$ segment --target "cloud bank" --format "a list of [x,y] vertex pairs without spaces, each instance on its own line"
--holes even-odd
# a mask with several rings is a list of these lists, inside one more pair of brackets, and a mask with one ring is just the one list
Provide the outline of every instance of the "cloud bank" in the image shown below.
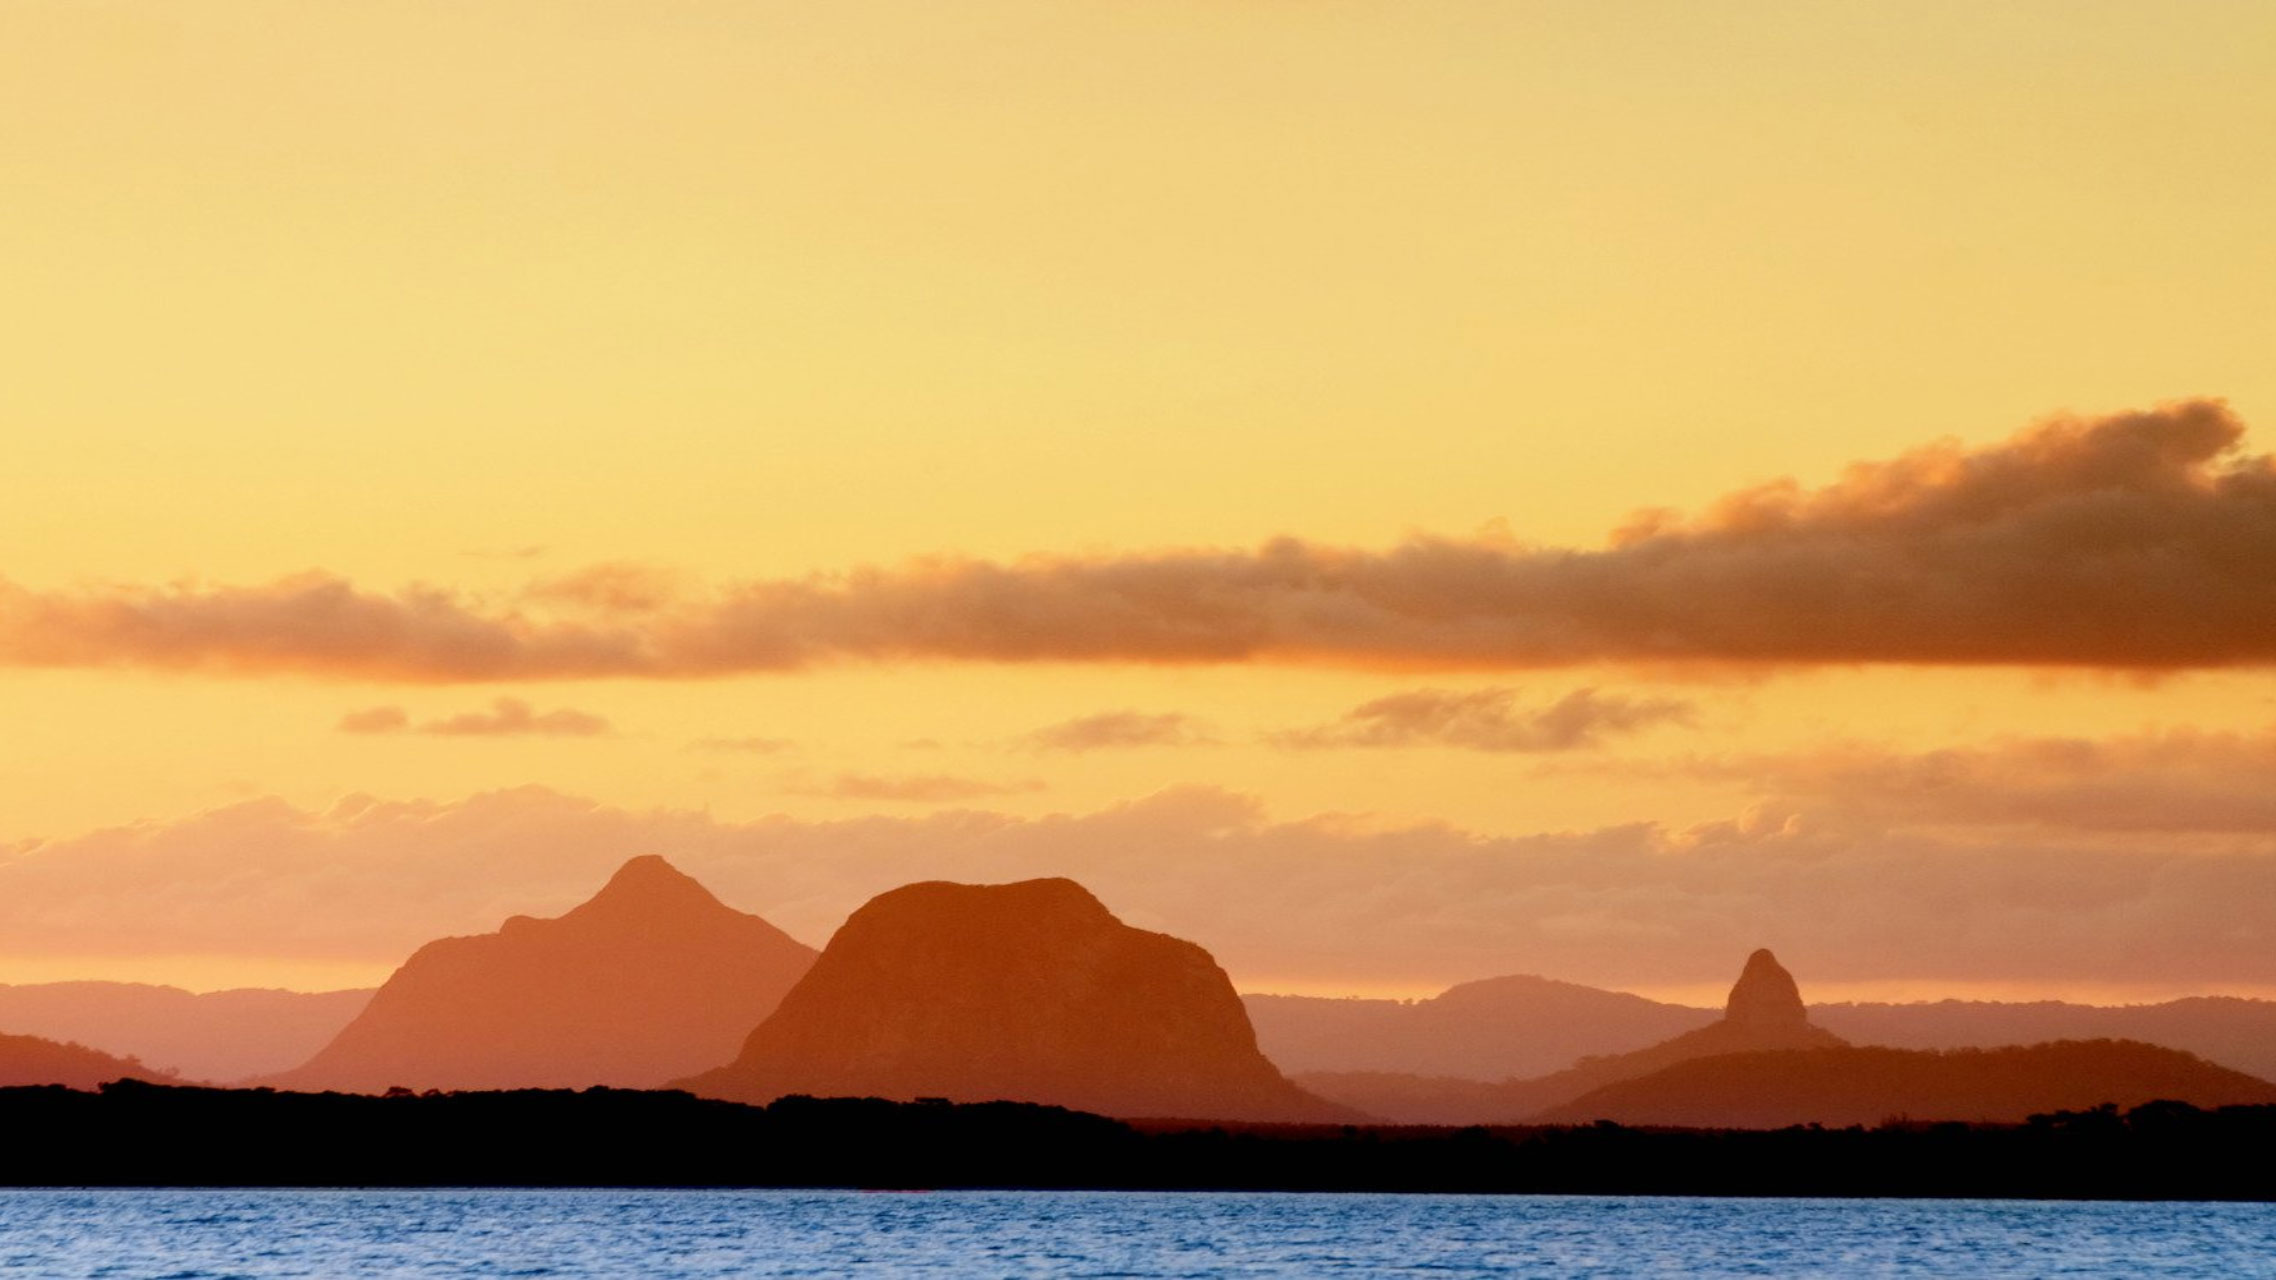
[[2145,832],[2118,843],[2073,831],[1959,831],[1819,822],[1772,808],[1682,832],[1642,823],[1587,832],[1490,837],[1432,824],[1384,830],[1333,816],[1274,822],[1249,798],[1209,788],[1180,788],[1092,813],[1028,819],[964,810],[909,817],[725,822],[694,811],[624,811],[534,787],[443,803],[351,799],[320,813],[265,799],[185,818],[0,850],[0,934],[17,953],[277,956],[393,961],[432,937],[491,929],[510,914],[553,914],[582,900],[627,856],[661,852],[741,906],[818,945],[868,896],[914,879],[994,880],[1073,875],[1130,922],[1202,942],[1240,979],[1440,983],[1524,971],[1605,984],[1719,983],[1749,949],[1769,945],[1810,981],[1875,979],[2207,984],[2276,984],[2276,840],[2262,827],[2210,848]]
[[1366,667],[1518,670],[1603,662],[2015,664],[2161,670],[2276,662],[2276,464],[2242,450],[2244,426],[2219,402],[2197,401],[2106,417],[2049,421],[1987,448],[1940,443],[1885,461],[1860,463],[1821,488],[1780,481],[1729,494],[1695,518],[1644,511],[1598,549],[1543,549],[1490,540],[1417,539],[1383,552],[1280,539],[1252,549],[993,561],[949,559],[699,590],[655,569],[603,565],[496,600],[421,586],[389,595],[318,573],[258,586],[120,586],[44,592],[0,582],[0,664],[138,668],[440,682],[597,677],[704,678],[838,662],[1324,663]]

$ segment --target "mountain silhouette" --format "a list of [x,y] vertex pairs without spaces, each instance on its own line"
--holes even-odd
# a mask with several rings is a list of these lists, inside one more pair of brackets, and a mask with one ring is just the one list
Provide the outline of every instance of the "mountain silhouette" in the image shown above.
[[628,860],[596,896],[557,919],[511,918],[494,934],[442,939],[420,948],[376,993],[361,1013],[304,1065],[259,1082],[297,1090],[494,1089],[591,1086],[651,1087],[725,1058],[803,975],[817,954],[758,917],[735,911],[658,856]]
[[1852,1047],[1737,1053],[1676,1063],[1645,1076],[1615,1082],[1531,1117],[1548,1123],[1587,1123],[1603,1119],[1627,1125],[1721,1128],[1779,1128],[1795,1125],[1871,1125],[1892,1119],[2018,1123],[2035,1114],[2088,1110],[2107,1104],[2124,1110],[2151,1102],[2180,1102],[2203,1108],[2276,1103],[2276,1085],[2211,1063],[2180,1051],[2129,1041],[2098,1040],[1945,1051]]
[[1536,976],[1512,975],[1462,983],[1430,998],[1414,1001],[1251,994],[1243,997],[1263,1051],[1280,1068],[1292,1074],[1315,1072],[1392,1072],[1488,1080],[1541,1075],[1569,1066],[1580,1058],[1640,1049],[1715,1020],[1715,1012]]
[[21,1033],[77,1043],[114,1055],[133,1057],[191,1079],[226,1082],[277,1072],[302,1063],[343,1029],[370,1001],[372,989],[310,993],[271,989],[243,989],[198,993],[171,986],[102,981],[73,981],[0,986],[0,1026]]
[[1047,1103],[1115,1116],[1271,1121],[1342,1120],[1358,1118],[1296,1088],[1260,1053],[1239,996],[1209,954],[1194,943],[1126,926],[1077,883],[1062,878],[994,885],[929,882],[903,886],[872,899],[848,918],[803,980],[753,1032],[732,1063],[681,1083],[699,1094],[755,1103],[795,1094]]
[[134,1079],[157,1082],[166,1080],[166,1074],[147,1067],[135,1059],[121,1059],[81,1045],[25,1035],[0,1034],[0,1087],[56,1085],[85,1090],[118,1079]]
[[1322,1096],[1389,1119],[1415,1123],[1498,1123],[1523,1119],[1578,1098],[1609,1084],[1653,1073],[1680,1062],[1737,1053],[1843,1047],[1847,1042],[1810,1022],[1795,980],[1767,949],[1752,952],[1728,997],[1723,1018],[1652,1045],[1625,1053],[1583,1059],[1572,1067],[1542,1077],[1493,1083],[1401,1073],[1305,1073],[1297,1081]]

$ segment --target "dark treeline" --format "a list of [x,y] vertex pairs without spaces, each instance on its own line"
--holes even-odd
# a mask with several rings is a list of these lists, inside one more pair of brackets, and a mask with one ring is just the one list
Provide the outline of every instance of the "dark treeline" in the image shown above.
[[1487,1129],[1302,1126],[1191,1127],[1129,1124],[1063,1109],[1012,1103],[960,1104],[789,1098],[761,1108],[704,1100],[683,1093],[606,1090],[364,1096],[170,1087],[128,1081],[89,1094],[55,1087],[0,1089],[0,1184],[19,1186],[663,1186],[1309,1190],[1451,1192],[2180,1199],[2276,1199],[2276,1107],[2195,1108],[2171,1103],[2040,1117],[2023,1126],[1918,1125],[1766,1131],[1650,1130],[1611,1126]]

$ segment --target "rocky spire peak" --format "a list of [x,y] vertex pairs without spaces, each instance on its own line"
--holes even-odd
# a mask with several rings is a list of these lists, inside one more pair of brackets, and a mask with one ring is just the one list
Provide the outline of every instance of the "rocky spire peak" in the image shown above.
[[1725,1021],[1752,1026],[1794,1025],[1807,1023],[1807,1015],[1795,980],[1768,949],[1758,949],[1750,955],[1739,978],[1732,988],[1726,1004]]

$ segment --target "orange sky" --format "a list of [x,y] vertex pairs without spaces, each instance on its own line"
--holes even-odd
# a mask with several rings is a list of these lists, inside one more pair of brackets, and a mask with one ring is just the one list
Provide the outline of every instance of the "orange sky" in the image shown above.
[[[0,10],[0,188],[8,192],[0,443],[0,981],[74,975],[315,984],[375,977],[419,939],[573,902],[611,859],[660,851],[811,942],[891,879],[1076,864],[1114,908],[1212,947],[1245,985],[1407,991],[1502,971],[1687,991],[1768,943],[1810,984],[2090,992],[2276,988],[2276,729],[2276,486],[2262,457],[2276,428],[2276,221],[2274,13],[2261,3],[1948,5],[1468,3],[829,4],[21,1]],[[466,835],[441,817],[358,828],[344,797],[465,816],[531,786],[568,858]],[[1229,829],[1157,818],[1196,785],[1248,809]],[[1540,840],[1613,848],[1602,869],[1525,852]],[[1849,895],[1870,900],[1886,931],[1844,946]],[[1122,847],[1062,848],[1061,834],[1124,830]],[[1211,877],[1181,868],[1198,839],[1226,863]]]

